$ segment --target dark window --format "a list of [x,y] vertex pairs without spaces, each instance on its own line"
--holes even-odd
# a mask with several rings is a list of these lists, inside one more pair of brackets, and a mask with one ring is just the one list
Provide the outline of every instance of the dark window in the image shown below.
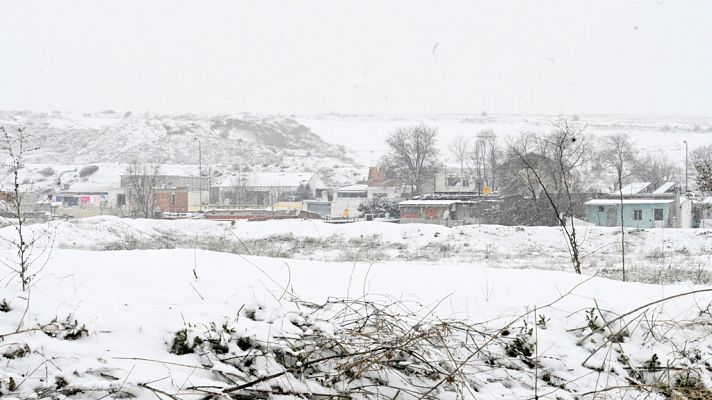
[[604,212],[604,208],[603,206],[599,206],[598,208],[598,212]]
[[662,208],[658,208],[654,209],[654,220],[657,221],[662,221],[663,219],[664,213]]
[[419,215],[421,209],[418,207],[405,207],[401,210],[401,214],[406,214],[411,215],[415,214]]
[[642,220],[642,210],[634,210],[633,217],[634,220]]
[[367,197],[367,193],[365,192],[339,192],[338,195],[339,198],[365,198]]

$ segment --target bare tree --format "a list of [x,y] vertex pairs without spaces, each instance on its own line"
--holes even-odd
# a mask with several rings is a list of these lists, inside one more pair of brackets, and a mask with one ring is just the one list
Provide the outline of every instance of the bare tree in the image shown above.
[[465,172],[465,164],[470,150],[469,147],[469,139],[465,138],[464,136],[460,135],[453,139],[450,143],[448,150],[460,167],[460,172],[463,176]]
[[160,168],[160,164],[142,163],[137,161],[129,165],[127,172],[127,180],[126,187],[129,206],[132,216],[137,217],[150,218],[154,216],[154,197],[155,189],[158,184],[158,176]]
[[247,205],[251,202],[254,203],[251,195],[250,197],[249,188],[253,186],[252,173],[240,171],[238,174],[232,176],[230,180],[230,196],[229,200],[230,204],[241,206]]
[[681,176],[682,172],[681,168],[674,162],[669,159],[665,154],[661,154],[653,155],[649,154],[639,158],[632,164],[632,175],[641,181],[653,183],[655,186],[659,186],[666,182],[676,181]]
[[622,188],[623,186],[623,178],[629,174],[628,169],[629,164],[633,164],[636,162],[632,144],[627,134],[617,134],[605,137],[605,146],[599,157],[602,163],[615,171],[621,207],[620,215],[621,233],[621,247],[622,279],[626,282],[625,261],[625,239],[624,216],[624,200]]
[[[48,252],[52,246],[46,246],[37,253],[35,248],[38,241],[46,237],[50,243],[51,239],[48,230],[28,234],[25,230],[26,214],[25,193],[21,188],[20,171],[24,166],[25,158],[38,148],[28,144],[31,138],[24,128],[18,128],[14,131],[10,131],[0,126],[0,148],[7,157],[7,165],[13,177],[12,189],[7,199],[9,203],[7,216],[2,217],[14,227],[17,234],[17,239],[9,242],[15,248],[17,257],[10,262],[1,262],[19,277],[23,291],[29,291],[31,282],[34,278],[44,267],[49,259]],[[42,265],[38,268],[32,267],[42,260]],[[29,308],[29,293],[27,299]]]
[[424,184],[440,166],[438,158],[439,153],[436,145],[437,129],[423,125],[398,129],[387,138],[387,143],[390,148],[390,152],[384,159],[384,166],[396,173],[403,183],[410,186],[412,195],[421,194]]
[[[581,273],[580,252],[573,215],[574,198],[573,193],[575,183],[574,170],[582,165],[585,153],[585,145],[583,135],[584,128],[579,128],[570,124],[565,118],[561,118],[554,125],[555,131],[548,135],[525,135],[519,143],[510,143],[509,150],[521,163],[534,179],[541,189],[558,221],[566,238],[573,266],[576,273]],[[533,154],[528,150],[533,147],[539,152]],[[567,217],[570,223],[567,224]]]

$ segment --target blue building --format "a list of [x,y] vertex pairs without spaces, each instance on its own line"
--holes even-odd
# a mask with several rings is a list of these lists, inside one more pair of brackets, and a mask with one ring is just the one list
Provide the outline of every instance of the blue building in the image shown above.
[[[591,200],[585,203],[587,221],[600,226],[607,226],[611,227],[620,226],[622,213],[624,226],[638,228],[690,228],[692,224],[692,209],[690,200],[685,197],[681,197],[676,189],[675,184],[667,183],[656,190],[644,191],[647,185],[633,184],[625,186],[622,205],[618,194],[610,194],[605,198]],[[635,186],[641,190],[630,189]]]

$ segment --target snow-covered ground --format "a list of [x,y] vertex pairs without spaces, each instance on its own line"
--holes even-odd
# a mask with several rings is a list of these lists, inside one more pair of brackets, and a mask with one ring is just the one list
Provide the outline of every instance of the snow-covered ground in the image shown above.
[[[257,222],[239,221],[235,223],[201,220],[138,220],[113,217],[96,217],[29,226],[32,230],[47,234],[41,240],[46,243],[51,240],[55,248],[90,250],[112,250],[194,248],[239,254],[310,260],[363,262],[414,261],[439,265],[457,264],[493,268],[571,270],[569,253],[563,233],[557,227],[513,227],[493,225],[474,225],[452,228],[437,225],[361,222],[340,225],[311,220],[290,220]],[[703,229],[628,229],[626,237],[626,265],[628,279],[651,283],[689,282],[694,283],[712,283],[712,231]],[[620,229],[614,228],[580,226],[578,230],[584,273],[621,279],[620,246]],[[0,230],[0,248],[8,248],[15,235],[12,226]]]
[[[711,289],[689,283],[649,284],[590,277],[595,271],[616,267],[616,231],[589,227],[584,233],[584,275],[570,274],[563,239],[556,228],[473,226],[451,229],[433,225],[373,223],[334,225],[311,221],[223,222],[194,220],[174,221],[134,220],[106,217],[31,226],[34,235],[48,232],[53,239],[37,241],[32,273],[41,268],[27,292],[22,292],[14,275],[4,273],[0,290],[0,391],[5,398],[157,398],[190,399],[229,393],[235,398],[338,398],[348,392],[355,398],[521,399],[526,398],[616,398],[662,398],[694,390],[706,396],[711,383],[712,338],[709,334]],[[645,260],[682,268],[699,261],[705,274],[710,250],[707,230],[650,230],[630,231],[629,266]],[[5,239],[0,256],[11,267],[15,251]],[[269,257],[255,255],[258,242],[271,242]],[[295,244],[301,248],[276,254],[273,248]],[[13,240],[13,226],[1,229],[1,238]],[[38,250],[50,242],[54,248],[48,258]],[[666,301],[654,302],[680,294],[686,294]],[[210,245],[221,252],[202,250]]]

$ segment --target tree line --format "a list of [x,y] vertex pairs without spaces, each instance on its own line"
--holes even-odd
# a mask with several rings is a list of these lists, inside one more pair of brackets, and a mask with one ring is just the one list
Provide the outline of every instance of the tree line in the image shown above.
[[[411,198],[432,191],[434,177],[437,172],[447,172],[467,179],[472,192],[482,193],[485,186],[501,195],[521,195],[535,199],[543,195],[542,183],[554,193],[564,193],[567,189],[574,192],[595,191],[613,192],[629,181],[644,181],[658,185],[683,178],[683,167],[663,153],[637,155],[636,146],[627,134],[590,137],[582,123],[562,117],[552,123],[548,132],[523,132],[513,136],[500,137],[491,128],[456,137],[445,146],[446,153],[440,152],[438,128],[421,124],[395,130],[386,139],[388,151],[379,164],[386,174],[402,184]],[[697,177],[709,176],[705,169],[712,170],[712,146],[694,151],[692,160]],[[534,167],[542,173],[537,177],[530,167]],[[698,188],[705,189],[704,182],[698,180]]]

